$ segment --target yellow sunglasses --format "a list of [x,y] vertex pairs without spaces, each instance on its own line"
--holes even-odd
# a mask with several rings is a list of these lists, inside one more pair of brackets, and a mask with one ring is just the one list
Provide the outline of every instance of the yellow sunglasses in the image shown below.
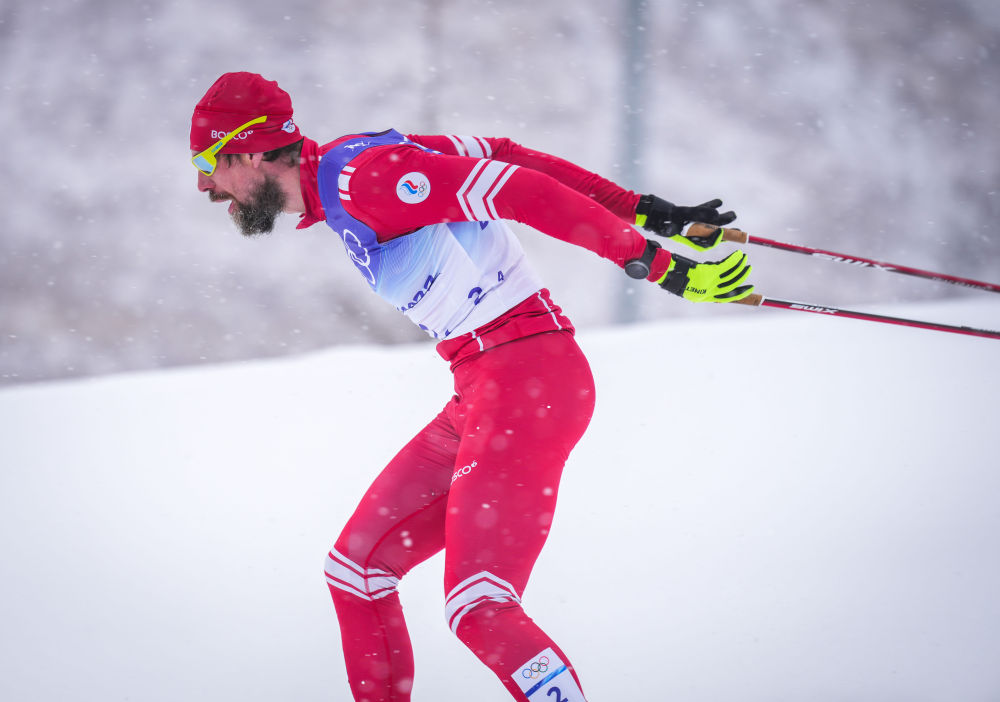
[[216,154],[230,141],[249,127],[267,121],[267,116],[260,116],[230,131],[226,135],[204,150],[192,157],[192,162],[197,169],[207,176],[211,176],[214,172],[217,166]]

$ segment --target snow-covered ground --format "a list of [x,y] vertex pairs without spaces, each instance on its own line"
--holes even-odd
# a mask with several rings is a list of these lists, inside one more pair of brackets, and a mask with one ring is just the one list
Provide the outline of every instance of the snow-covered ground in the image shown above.
[[[598,384],[598,413],[565,472],[554,530],[525,596],[525,606],[573,658],[591,700],[997,701],[1000,697],[1000,460],[999,455],[1000,341],[787,312],[747,309],[746,316],[668,322],[580,334]],[[348,700],[334,614],[321,571],[325,553],[372,475],[449,397],[450,375],[429,344],[391,348],[353,347],[286,359],[20,387],[0,391],[0,662],[0,699],[13,701]],[[414,702],[504,701],[506,693],[443,624],[440,555],[411,574],[400,586],[418,656]],[[890,308],[893,314],[1000,328],[1000,304],[986,294],[961,302]]]

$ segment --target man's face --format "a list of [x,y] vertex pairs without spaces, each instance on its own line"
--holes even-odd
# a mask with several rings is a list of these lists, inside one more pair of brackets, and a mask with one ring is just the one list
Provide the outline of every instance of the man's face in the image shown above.
[[277,216],[285,209],[286,197],[276,178],[253,164],[249,156],[239,155],[230,163],[228,158],[220,157],[215,171],[210,177],[198,172],[198,189],[207,193],[212,202],[230,201],[229,213],[237,227],[244,236],[253,236],[272,232]]

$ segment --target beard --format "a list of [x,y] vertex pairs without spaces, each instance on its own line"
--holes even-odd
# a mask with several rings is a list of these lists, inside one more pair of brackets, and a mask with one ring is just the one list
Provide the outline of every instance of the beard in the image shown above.
[[243,236],[250,237],[271,233],[278,215],[284,210],[286,203],[286,197],[279,185],[277,180],[269,175],[265,175],[263,180],[253,188],[245,203],[230,197],[209,195],[213,201],[229,199],[233,199],[234,205],[230,216]]

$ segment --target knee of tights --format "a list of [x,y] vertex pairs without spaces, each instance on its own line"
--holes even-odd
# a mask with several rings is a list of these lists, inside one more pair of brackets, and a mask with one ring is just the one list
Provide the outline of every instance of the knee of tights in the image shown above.
[[396,592],[399,579],[389,572],[373,568],[366,568],[354,562],[334,549],[327,554],[325,565],[325,575],[327,583],[330,587],[369,601],[380,599]]
[[483,571],[466,579],[454,587],[448,594],[446,598],[445,611],[447,621],[453,633],[457,633],[461,619],[477,608],[497,603],[520,605],[520,598],[511,584],[504,580],[495,576],[489,572]]

